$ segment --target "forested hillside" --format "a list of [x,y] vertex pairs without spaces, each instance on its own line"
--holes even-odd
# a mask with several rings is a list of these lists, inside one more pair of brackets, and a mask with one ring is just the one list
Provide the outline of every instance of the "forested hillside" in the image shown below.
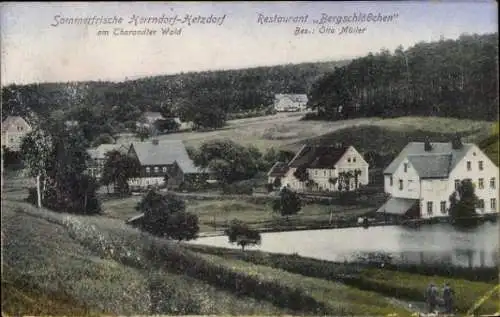
[[[160,111],[163,105],[189,119],[199,112],[208,112],[209,119],[216,120],[218,115],[224,121],[226,114],[251,110],[271,104],[274,93],[306,93],[314,81],[323,74],[333,70],[337,66],[345,65],[348,61],[309,63],[243,69],[184,73],[174,75],[149,77],[117,83],[109,82],[49,83],[2,87],[2,116],[12,114],[25,116],[30,110],[43,117],[55,111],[62,111],[65,116],[77,119],[92,112],[93,116],[117,128],[123,127],[127,121],[136,121],[142,111]],[[81,112],[82,107],[87,110]]]
[[392,53],[387,50],[356,59],[347,65],[339,68],[317,81],[309,93],[309,106],[317,111],[320,119],[340,120],[347,118],[376,116],[391,117],[410,115],[441,116],[485,120],[496,120],[498,108],[498,33],[481,35],[462,35],[456,40],[443,40],[431,43],[419,43],[404,51],[401,46]]

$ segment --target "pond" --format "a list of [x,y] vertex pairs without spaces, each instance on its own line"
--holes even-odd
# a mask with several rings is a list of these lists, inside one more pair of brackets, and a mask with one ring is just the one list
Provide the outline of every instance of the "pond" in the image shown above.
[[[296,253],[301,256],[333,261],[355,260],[359,254],[368,253],[386,253],[392,255],[394,262],[421,264],[439,263],[473,267],[493,267],[498,265],[499,231],[500,227],[498,223],[487,222],[473,229],[457,229],[448,224],[425,225],[418,228],[411,228],[399,226],[383,226],[364,228],[354,228],[262,233],[262,245],[250,248],[263,251],[289,254]],[[200,238],[190,243],[208,245],[220,247],[237,248],[237,246],[229,244],[226,236],[217,236]]]

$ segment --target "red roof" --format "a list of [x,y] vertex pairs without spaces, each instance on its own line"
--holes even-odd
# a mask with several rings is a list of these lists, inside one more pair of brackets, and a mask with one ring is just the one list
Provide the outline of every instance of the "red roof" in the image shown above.
[[289,163],[289,167],[294,167],[296,168],[302,166],[309,168],[315,168],[320,169],[333,168],[334,166],[347,151],[348,147],[344,146],[338,147],[339,146],[317,145],[305,145],[300,151],[293,160]]

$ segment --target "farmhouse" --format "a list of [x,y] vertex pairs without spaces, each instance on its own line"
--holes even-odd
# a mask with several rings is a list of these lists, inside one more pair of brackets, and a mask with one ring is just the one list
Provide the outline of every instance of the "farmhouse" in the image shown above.
[[275,94],[274,104],[275,110],[279,112],[292,111],[302,111],[306,110],[306,105],[308,101],[307,95],[303,94]]
[[142,115],[141,120],[136,123],[137,127],[144,127],[151,128],[156,121],[159,120],[163,119],[163,118],[160,112],[153,112],[147,111]]
[[191,129],[192,127],[192,123],[190,122],[186,122],[182,121],[179,117],[174,117],[164,118],[160,112],[152,112],[146,111],[143,115],[140,121],[139,120],[136,124],[137,127],[143,127],[151,129],[156,121],[161,120],[173,119],[179,126],[179,130],[184,130]]
[[274,184],[278,183],[282,186],[286,186],[296,191],[304,192],[311,191],[348,191],[357,189],[360,186],[368,184],[369,180],[369,165],[364,159],[362,155],[352,146],[312,145],[304,145],[289,163],[281,162],[275,163],[268,174],[268,183]]
[[137,159],[141,166],[140,176],[129,180],[129,184],[132,189],[143,189],[156,186],[165,186],[168,188],[174,188],[179,187],[182,183],[191,182],[208,176],[208,172],[196,167],[187,152],[185,146],[181,140],[158,140],[154,139],[149,142],[136,142],[132,143],[129,149],[128,154]]
[[23,138],[32,130],[31,126],[20,116],[9,116],[2,122],[1,133],[1,144],[9,149],[13,151],[19,151],[22,143]]
[[101,178],[105,163],[106,159],[106,153],[116,150],[122,153],[126,154],[128,151],[128,146],[116,144],[102,144],[97,147],[86,150],[90,157],[90,161],[88,163],[87,171],[89,175],[94,176],[97,180]]
[[[448,216],[450,204],[449,198],[455,191],[463,179],[471,179],[475,187],[475,193],[479,200],[476,209],[479,214],[498,213],[498,207],[497,203],[498,191],[497,185],[498,179],[498,168],[475,144],[462,144],[459,138],[447,143],[413,142],[409,143],[384,171],[384,184],[385,192],[390,195],[390,199],[377,212],[394,215],[424,218],[444,217]],[[417,214],[410,213],[415,210]]]

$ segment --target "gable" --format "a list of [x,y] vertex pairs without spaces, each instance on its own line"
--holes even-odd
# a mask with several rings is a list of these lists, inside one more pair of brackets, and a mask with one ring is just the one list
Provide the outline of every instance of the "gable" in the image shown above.
[[[31,129],[31,127],[22,117],[16,116],[8,116],[2,123],[2,131],[6,131],[14,133],[21,132],[30,132],[27,130]],[[17,128],[22,126],[23,130],[24,131],[19,131]]]
[[[339,159],[337,163],[338,164],[353,164],[358,165],[369,166],[369,165],[361,154],[352,146],[351,145]],[[351,160],[350,162],[348,161]]]
[[440,142],[431,142],[432,147],[432,151],[425,151],[424,146],[424,142],[409,142],[398,155],[387,167],[384,171],[384,174],[393,174],[398,167],[400,166],[402,161],[411,155],[451,155],[450,162],[449,171],[450,173],[466,154],[474,145],[472,144],[463,144],[463,147],[460,149],[453,149],[451,142],[444,143]]

